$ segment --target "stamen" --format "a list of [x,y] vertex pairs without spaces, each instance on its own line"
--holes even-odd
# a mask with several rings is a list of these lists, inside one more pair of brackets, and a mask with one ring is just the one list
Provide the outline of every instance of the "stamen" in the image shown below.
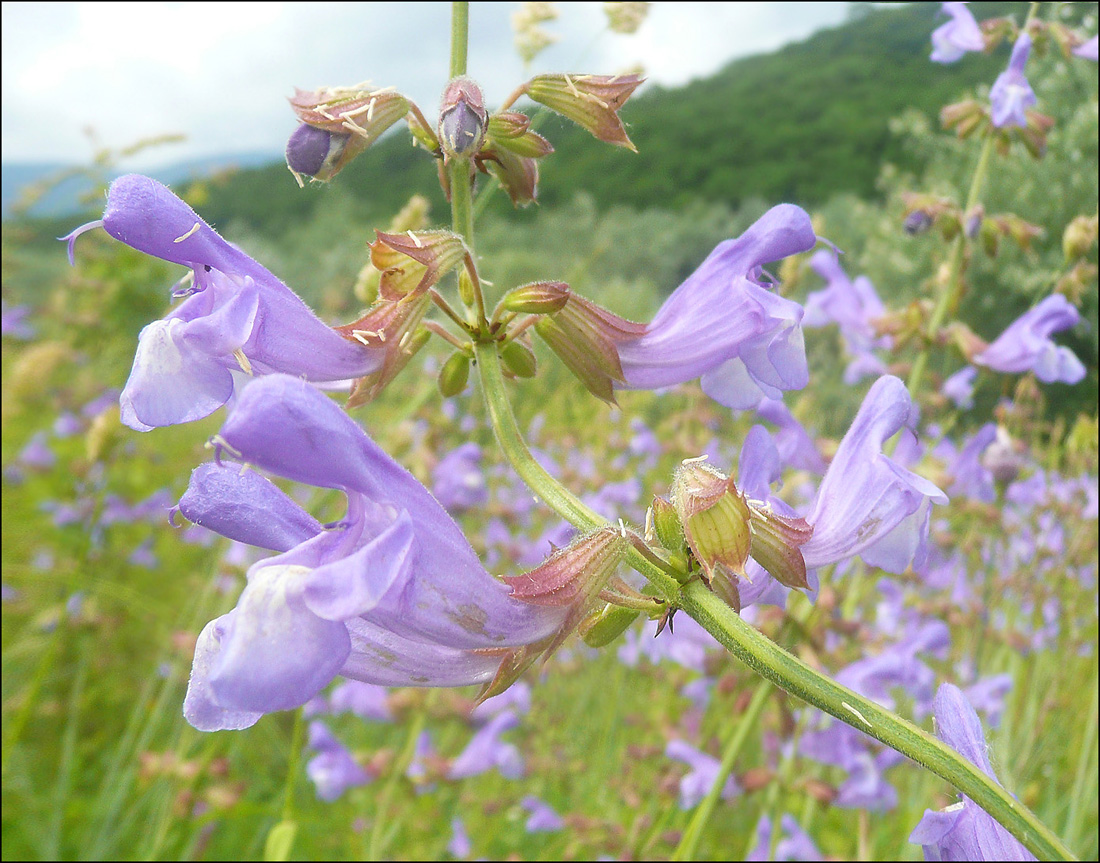
[[685,466],[691,464],[704,462],[709,460],[709,455],[703,453],[703,455],[696,457],[682,460],[681,464]]
[[196,221],[192,228],[186,233],[174,239],[173,243],[179,244],[193,235],[201,229],[202,222]]
[[237,348],[233,353],[240,367],[246,374],[251,375],[253,374],[251,365],[241,348]]

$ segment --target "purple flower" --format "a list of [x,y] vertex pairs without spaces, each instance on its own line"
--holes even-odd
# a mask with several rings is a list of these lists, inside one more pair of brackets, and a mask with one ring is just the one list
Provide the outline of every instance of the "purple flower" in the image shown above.
[[811,435],[786,407],[782,401],[765,399],[756,407],[757,415],[779,427],[775,435],[775,446],[783,463],[793,468],[805,470],[822,475],[827,467]]
[[435,465],[432,472],[432,491],[438,501],[451,513],[482,506],[488,501],[488,491],[481,465],[482,454],[480,446],[474,442],[469,441],[452,450]]
[[71,261],[76,237],[88,230],[101,226],[112,236],[137,250],[193,269],[193,285],[179,294],[188,298],[164,318],[143,328],[130,377],[120,398],[122,422],[139,431],[203,418],[227,402],[234,391],[234,373],[257,375],[283,372],[315,381],[340,381],[369,374],[381,367],[382,353],[345,338],[323,323],[284,283],[242,252],[224,240],[187,205],[162,184],[141,175],[126,175],[112,182],[103,219],[78,228],[67,237]]
[[911,562],[919,568],[927,552],[928,522],[932,503],[943,504],[948,500],[941,490],[928,480],[900,466],[882,451],[886,441],[902,429],[915,427],[918,412],[901,380],[885,375],[871,386],[850,428],[842,440],[822,482],[808,522],[814,527],[813,536],[801,549],[808,568],[835,563],[858,554],[869,564],[894,572],[903,572]]
[[356,680],[346,680],[332,690],[329,699],[329,707],[333,715],[348,711],[362,718],[383,722],[393,721],[393,715],[388,702],[388,691],[383,687]]
[[[927,811],[910,836],[909,842],[923,846],[925,859],[938,861],[989,860],[1014,861],[1037,859],[1001,825],[965,796],[961,801],[940,812]],[[997,782],[989,760],[981,724],[973,708],[959,689],[951,684],[942,684],[933,701],[937,735]]]
[[47,444],[47,434],[41,431],[35,433],[30,440],[20,452],[18,459],[21,464],[31,468],[45,470],[52,468],[56,462],[56,456]]
[[974,363],[1005,373],[1021,373],[1032,371],[1044,383],[1058,382],[1076,384],[1085,377],[1086,369],[1070,349],[1058,346],[1048,337],[1052,334],[1075,326],[1080,318],[1077,310],[1062,294],[1052,294],[1012,323],[1000,336],[983,351],[972,358]]
[[527,604],[511,598],[509,587],[486,572],[457,525],[423,486],[390,458],[335,403],[302,380],[274,374],[247,387],[216,440],[222,450],[249,464],[299,482],[344,491],[349,505],[343,521],[324,529],[272,483],[253,473],[211,463],[197,469],[178,508],[187,518],[232,539],[283,553],[253,565],[236,608],[205,626],[198,640],[184,711],[189,722],[200,730],[236,729],[251,726],[263,713],[296,707],[310,700],[337,675],[380,685],[454,686],[488,682],[497,673],[503,650],[542,642],[556,635],[571,609]]
[[977,369],[972,366],[966,366],[945,380],[942,386],[942,391],[945,396],[951,399],[960,410],[968,410],[973,407],[973,399],[974,383],[978,373]]
[[365,785],[371,781],[371,777],[353,757],[339,740],[335,738],[324,723],[314,720],[309,727],[309,747],[318,753],[306,765],[306,773],[315,786],[318,798],[325,801],[337,800],[348,788]]
[[849,386],[870,375],[878,376],[886,372],[885,366],[872,350],[891,348],[892,342],[889,336],[878,336],[873,321],[883,316],[885,309],[870,280],[863,275],[851,281],[840,265],[835,252],[823,250],[815,254],[810,262],[811,267],[828,282],[825,289],[811,293],[807,298],[804,326],[811,327],[823,326],[831,322],[838,323],[848,353],[852,358],[845,371],[844,380]]
[[552,807],[533,795],[527,795],[521,801],[521,806],[531,814],[525,825],[525,829],[528,833],[541,832],[554,832],[563,829],[565,824],[562,818]]
[[524,770],[523,758],[516,747],[499,739],[500,735],[518,725],[519,721],[516,715],[511,711],[504,711],[496,716],[474,734],[462,753],[454,759],[448,772],[449,778],[457,780],[477,775],[495,768],[506,778],[515,779],[522,777]]
[[1095,35],[1080,45],[1073,49],[1072,53],[1077,56],[1097,62],[1098,60],[1098,35]]
[[618,348],[627,389],[656,389],[700,378],[704,392],[725,406],[741,409],[753,407],[766,395],[778,399],[781,390],[800,389],[809,381],[801,325],[803,308],[768,289],[762,268],[766,264],[812,248],[817,240],[808,215],[796,206],[785,204],[772,208],[739,238],[721,243],[692,275],[670,295],[641,337],[621,343]]
[[5,337],[9,337],[19,340],[26,341],[34,338],[36,331],[26,320],[32,310],[27,306],[21,306],[9,307],[5,301],[0,306],[0,334]]
[[745,857],[746,861],[819,861],[824,859],[810,837],[801,828],[796,820],[788,814],[783,814],[781,821],[781,825],[784,838],[780,838],[775,848],[775,857],[770,856],[772,822],[766,815],[761,817],[758,823],[756,833],[758,840],[756,847]]
[[1024,74],[1024,69],[1029,56],[1031,45],[1031,37],[1025,32],[1021,32],[1013,48],[1008,66],[995,81],[990,91],[991,113],[991,121],[994,126],[1000,128],[1013,125],[1023,128],[1027,128],[1026,110],[1036,104],[1037,99]]
[[957,61],[968,51],[983,51],[985,46],[982,31],[964,2],[944,2],[941,10],[952,19],[934,30],[931,36],[933,50],[930,58],[933,62],[950,63]]
[[[672,740],[667,744],[665,753],[667,757],[680,761],[688,765],[692,769],[680,780],[680,805],[683,810],[692,809],[703,800],[718,777],[721,767],[720,761],[681,740]],[[729,776],[724,784],[721,797],[728,800],[739,794],[741,790],[733,777]]]
[[468,857],[472,851],[472,844],[466,831],[463,822],[460,817],[456,816],[451,820],[452,833],[452,837],[446,848],[448,854],[454,857],[462,859]]

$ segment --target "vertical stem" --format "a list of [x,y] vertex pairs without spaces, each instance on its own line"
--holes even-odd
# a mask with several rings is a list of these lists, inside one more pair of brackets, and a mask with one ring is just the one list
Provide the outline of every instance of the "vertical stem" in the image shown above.
[[452,2],[452,9],[450,73],[451,78],[465,75],[467,70],[469,12],[469,2]]
[[768,695],[773,691],[772,685],[765,680],[760,680],[746,711],[738,718],[738,723],[724,751],[720,768],[705,798],[696,809],[691,820],[671,858],[676,861],[697,859],[696,849],[707,823],[715,808],[738,755],[742,748],[751,728],[755,727]]
[[962,270],[967,240],[964,226],[967,215],[977,205],[992,149],[993,136],[992,129],[985,139],[972,179],[965,206],[962,215],[964,223],[955,241],[950,257],[948,282],[941,290],[925,331],[926,340],[914,363],[907,382],[907,390],[916,397],[928,358],[930,343],[936,336],[949,309],[953,309],[959,300],[962,287]]

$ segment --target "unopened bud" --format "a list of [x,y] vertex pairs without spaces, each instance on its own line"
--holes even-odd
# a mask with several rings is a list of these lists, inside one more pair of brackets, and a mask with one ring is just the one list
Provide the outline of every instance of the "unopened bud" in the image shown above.
[[685,537],[692,552],[711,579],[719,565],[736,575],[743,575],[751,544],[750,518],[751,513],[746,500],[732,480],[697,460],[690,460],[683,463],[676,473],[671,492],[672,503],[683,527]]
[[933,222],[933,218],[924,210],[919,209],[913,211],[906,216],[903,223],[903,228],[906,233],[910,235],[918,235],[928,230],[931,226]]
[[488,123],[488,118],[481,90],[471,78],[459,77],[449,81],[442,98],[438,128],[439,141],[447,158],[470,158],[480,149],[485,139]]
[[980,205],[978,205],[966,215],[964,226],[965,236],[972,241],[978,237],[984,218],[984,208]]
[[288,139],[285,156],[288,166],[293,172],[322,180],[332,176],[334,172],[334,166],[343,152],[349,136],[330,132],[302,123]]
[[995,439],[986,449],[983,453],[980,460],[983,467],[990,471],[995,481],[1002,483],[1009,483],[1015,480],[1025,462],[1023,457],[1015,441],[1003,426],[997,426]]
[[316,180],[326,181],[332,178],[356,156],[376,141],[383,132],[408,114],[411,105],[404,96],[391,90],[368,90],[356,88],[326,87],[313,91],[297,90],[289,103],[302,124],[291,136],[286,151],[288,165],[300,182],[300,175],[307,175]]
[[93,463],[106,460],[121,438],[122,425],[120,419],[120,410],[118,406],[114,405],[102,411],[94,417],[85,436],[85,447],[88,460]]
[[438,386],[442,397],[451,397],[464,391],[468,382],[470,366],[470,358],[465,352],[459,351],[448,358],[440,371],[438,379]]
[[501,300],[501,306],[510,311],[531,314],[546,314],[558,311],[566,305],[570,295],[570,288],[564,282],[544,281],[521,286],[507,293]]
[[674,552],[683,552],[685,541],[684,531],[675,508],[669,500],[661,497],[655,497],[651,508],[654,531],[658,540],[665,549]]
[[596,648],[605,646],[624,633],[639,615],[639,610],[608,604],[599,611],[592,614],[579,625],[578,629],[586,645]]
[[507,370],[517,377],[522,378],[530,378],[535,375],[537,368],[537,361],[535,355],[531,349],[519,341],[511,340],[501,350],[501,358]]
[[1097,215],[1090,216],[1079,215],[1068,224],[1063,235],[1063,248],[1066,264],[1071,263],[1078,258],[1085,256],[1097,240],[1099,221]]

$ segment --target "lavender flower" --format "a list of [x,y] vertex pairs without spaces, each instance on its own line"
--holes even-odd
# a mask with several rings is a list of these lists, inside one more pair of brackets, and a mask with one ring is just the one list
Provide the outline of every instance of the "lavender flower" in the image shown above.
[[283,372],[315,381],[339,381],[367,375],[379,369],[384,354],[345,338],[323,323],[288,287],[247,255],[228,243],[166,187],[150,178],[131,174],[112,182],[103,219],[78,228],[67,237],[71,262],[76,237],[89,230],[102,226],[110,235],[140,251],[193,269],[193,285],[179,294],[188,298],[173,311],[142,330],[131,374],[120,399],[122,422],[138,431],[200,419],[225,404],[234,392],[234,373],[257,375]]
[[811,839],[801,828],[796,820],[788,814],[783,814],[781,821],[782,831],[786,838],[781,838],[776,845],[774,858],[770,853],[772,823],[766,815],[760,818],[756,831],[758,842],[755,848],[744,859],[748,861],[820,861],[824,858]]
[[197,469],[179,508],[188,518],[230,538],[284,553],[254,564],[236,608],[208,624],[199,637],[184,712],[189,722],[200,730],[235,729],[251,726],[263,713],[296,707],[310,700],[337,675],[380,685],[456,686],[491,681],[501,663],[501,649],[538,644],[555,636],[571,609],[527,604],[510,598],[510,589],[485,571],[457,525],[414,477],[390,459],[335,403],[301,380],[274,374],[246,388],[217,439],[219,446],[247,463],[297,481],[344,491],[349,504],[346,517],[326,530],[265,478],[226,467],[206,465]]
[[974,363],[1005,373],[1020,373],[1031,371],[1044,383],[1060,382],[1073,385],[1083,379],[1086,373],[1085,367],[1070,349],[1058,346],[1049,338],[1051,334],[1075,326],[1080,318],[1077,310],[1062,294],[1052,294],[1012,323],[1000,336],[983,351],[972,358]]
[[765,395],[779,399],[781,390],[800,389],[809,381],[801,324],[803,313],[801,306],[767,289],[762,266],[814,247],[817,240],[808,215],[796,206],[785,204],[772,208],[739,238],[721,243],[692,275],[666,300],[642,336],[620,343],[618,348],[626,389],[656,389],[700,378],[704,392],[725,406],[741,409],[753,408]]
[[565,824],[562,818],[552,807],[533,795],[526,795],[521,801],[521,806],[529,812],[530,816],[525,825],[525,829],[528,833],[541,832],[555,832],[564,828]]
[[942,391],[945,396],[951,399],[960,410],[968,410],[973,407],[973,402],[974,383],[978,373],[977,369],[972,366],[966,366],[945,380],[942,386]]
[[432,472],[432,491],[438,501],[451,512],[459,512],[464,510],[482,506],[488,501],[488,491],[484,475],[481,469],[482,448],[474,442],[468,441],[450,452],[437,463]]
[[452,837],[447,846],[447,853],[456,858],[461,859],[468,857],[472,852],[472,844],[461,818],[455,815],[451,820],[452,833]]
[[962,57],[966,52],[984,50],[984,40],[979,26],[964,2],[944,2],[941,10],[951,16],[951,20],[934,30],[931,36],[933,51],[930,58],[933,62],[944,63],[953,63]]
[[371,777],[337,738],[330,731],[325,724],[319,721],[312,721],[309,727],[309,747],[317,753],[306,765],[307,774],[315,786],[318,798],[327,802],[338,799],[349,788],[365,785],[371,781]]
[[[702,801],[718,777],[721,765],[718,760],[681,740],[672,740],[667,744],[665,753],[667,757],[680,761],[688,765],[691,769],[680,781],[680,805],[683,810],[692,809]],[[721,797],[728,800],[740,794],[741,789],[731,775],[723,786]]]
[[995,81],[990,91],[991,113],[991,122],[996,127],[1017,126],[1023,128],[1027,128],[1026,110],[1036,104],[1037,99],[1024,74],[1024,70],[1031,48],[1031,37],[1025,32],[1021,32],[1013,48],[1008,67]]
[[886,441],[901,429],[915,427],[918,412],[901,380],[885,375],[872,385],[851,426],[843,438],[821,484],[813,509],[807,519],[814,529],[813,536],[801,549],[807,567],[823,566],[859,554],[867,563],[894,572],[903,572],[910,562],[919,567],[927,552],[928,523],[931,503],[944,504],[948,499],[936,485],[902,467],[881,451]]
[[463,779],[483,773],[495,768],[506,778],[515,779],[522,777],[524,770],[523,758],[516,747],[499,739],[500,735],[518,725],[519,720],[512,711],[504,711],[496,716],[474,734],[464,750],[452,763],[448,775],[451,779]]
[[[965,796],[961,801],[940,812],[927,811],[910,836],[909,842],[923,846],[925,859],[939,861],[984,860],[1021,861],[1037,859],[1001,825]],[[973,708],[958,687],[945,683],[939,689],[933,703],[937,735],[997,782],[987,754],[987,748],[979,719]]]
[[24,341],[33,339],[36,334],[35,328],[26,320],[32,310],[27,306],[21,306],[9,307],[5,301],[0,306],[0,332],[2,336]]
[[1077,56],[1097,62],[1098,60],[1098,35],[1095,35],[1080,45],[1073,49],[1072,53]]

